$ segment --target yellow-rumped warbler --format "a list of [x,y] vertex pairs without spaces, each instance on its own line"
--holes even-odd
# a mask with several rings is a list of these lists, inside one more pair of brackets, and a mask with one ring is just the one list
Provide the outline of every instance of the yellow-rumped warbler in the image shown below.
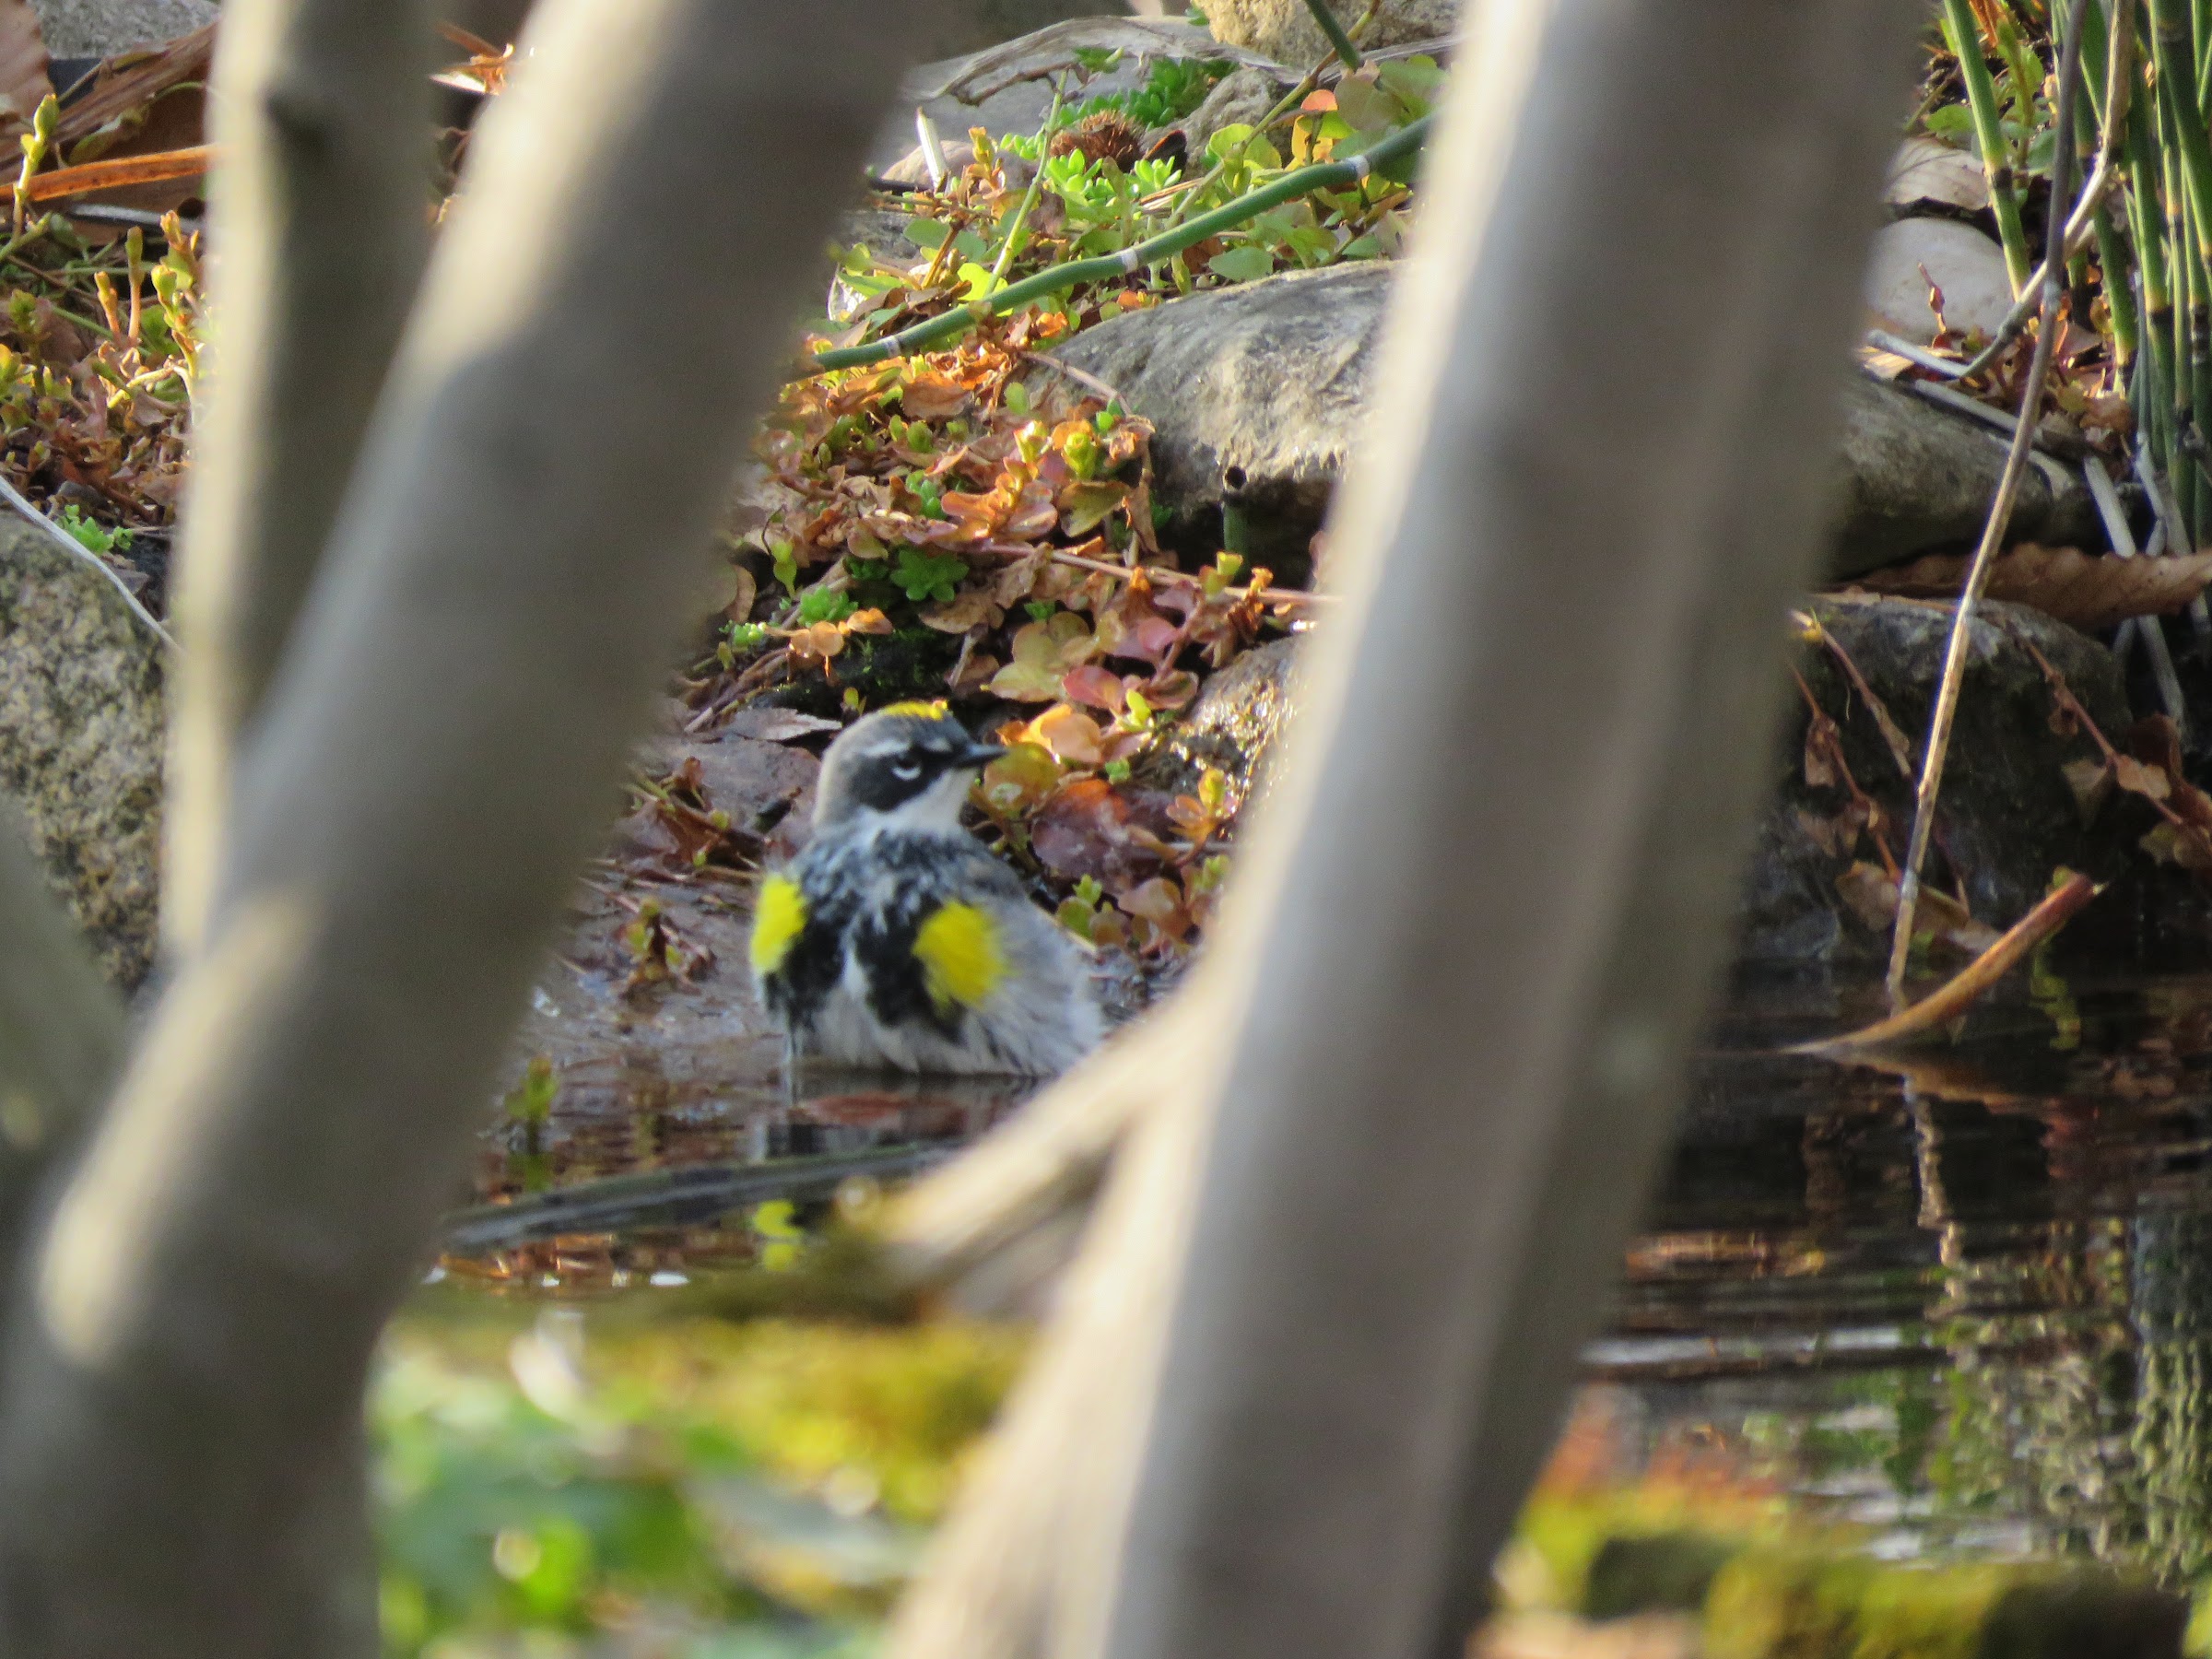
[[812,840],[794,863],[762,879],[751,942],[751,965],[764,1006],[784,1025],[794,1057],[924,1072],[1050,1075],[1063,1069],[1097,1042],[1101,1022],[1079,947],[1030,899],[1016,877],[959,826],[959,816],[977,768],[1004,751],[975,740],[952,718],[916,703],[868,714],[830,745],[820,774]]

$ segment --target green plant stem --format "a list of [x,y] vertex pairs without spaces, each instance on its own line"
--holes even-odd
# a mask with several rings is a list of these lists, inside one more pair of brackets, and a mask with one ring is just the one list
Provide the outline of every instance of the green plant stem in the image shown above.
[[1198,218],[1118,253],[1066,263],[1047,268],[990,295],[879,340],[816,354],[812,372],[864,366],[918,350],[952,337],[978,323],[1084,282],[1135,274],[1221,231],[1239,225],[1268,208],[1314,190],[1335,188],[1361,182],[1371,171],[1418,151],[1434,117],[1423,117],[1356,157],[1302,168]]
[[2140,347],[2140,329],[2129,272],[2127,252],[2108,208],[2100,206],[2094,218],[2099,258],[2111,320],[2116,365],[2124,374],[2130,368]]
[[2016,295],[2028,285],[2030,262],[1995,89],[1967,0],[1944,0],[1942,29],[1959,66],[1976,140],[1984,167],[2011,286]]
[[1361,55],[1326,0],[1306,0],[1307,8],[1317,27],[1328,41],[1347,72],[1358,72],[1364,65]]
[[1051,107],[1038,135],[1039,154],[1031,177],[1018,204],[990,274],[987,288],[994,290],[998,288],[1016,250],[1016,245],[1041,191],[1051,140],[1057,129],[1064,100],[1064,88],[1056,79]]
[[2195,69],[2194,86],[2200,120],[2212,124],[2212,0],[2192,0],[2192,56]]
[[2178,148],[2182,180],[2198,224],[2212,223],[2212,137],[2194,98],[2180,96],[2184,88],[2194,91],[2195,84],[2194,51],[2189,32],[2189,20],[2180,0],[2148,0],[2161,120],[2167,138]]

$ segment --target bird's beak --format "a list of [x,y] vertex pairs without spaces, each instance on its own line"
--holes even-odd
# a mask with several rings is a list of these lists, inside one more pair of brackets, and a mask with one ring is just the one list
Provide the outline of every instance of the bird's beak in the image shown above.
[[966,763],[979,767],[1003,757],[1008,752],[1004,746],[994,744],[976,742],[971,744],[965,757]]

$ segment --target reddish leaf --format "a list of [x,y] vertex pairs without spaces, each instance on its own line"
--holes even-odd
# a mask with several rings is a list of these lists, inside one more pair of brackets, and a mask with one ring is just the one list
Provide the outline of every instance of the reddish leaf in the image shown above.
[[1111,892],[1127,891],[1168,864],[1168,850],[1156,835],[1136,822],[1133,801],[1095,777],[1067,782],[1046,803],[1030,825],[1032,849],[1046,867],[1065,877],[1094,877]]
[[1104,667],[1095,665],[1084,665],[1068,672],[1062,679],[1063,694],[1070,700],[1119,716],[1126,705],[1126,688],[1122,678]]

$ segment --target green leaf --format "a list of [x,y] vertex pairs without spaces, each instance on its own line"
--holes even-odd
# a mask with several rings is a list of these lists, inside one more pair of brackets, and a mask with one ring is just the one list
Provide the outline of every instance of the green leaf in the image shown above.
[[859,607],[845,592],[818,589],[809,591],[800,598],[799,619],[808,625],[825,622],[841,622],[853,615]]
[[904,235],[907,241],[922,249],[933,251],[941,246],[950,233],[949,227],[939,221],[918,216],[909,219],[904,228]]
[[1216,162],[1227,161],[1239,146],[1253,135],[1254,129],[1251,124],[1234,123],[1218,127],[1209,138],[1207,146],[1208,156]]
[[1207,261],[1207,269],[1230,282],[1252,281],[1271,274],[1275,266],[1275,256],[1269,250],[1251,244],[1228,250]]
[[968,565],[957,556],[933,555],[911,547],[900,548],[890,579],[914,602],[949,603],[955,596],[957,583],[968,574]]

